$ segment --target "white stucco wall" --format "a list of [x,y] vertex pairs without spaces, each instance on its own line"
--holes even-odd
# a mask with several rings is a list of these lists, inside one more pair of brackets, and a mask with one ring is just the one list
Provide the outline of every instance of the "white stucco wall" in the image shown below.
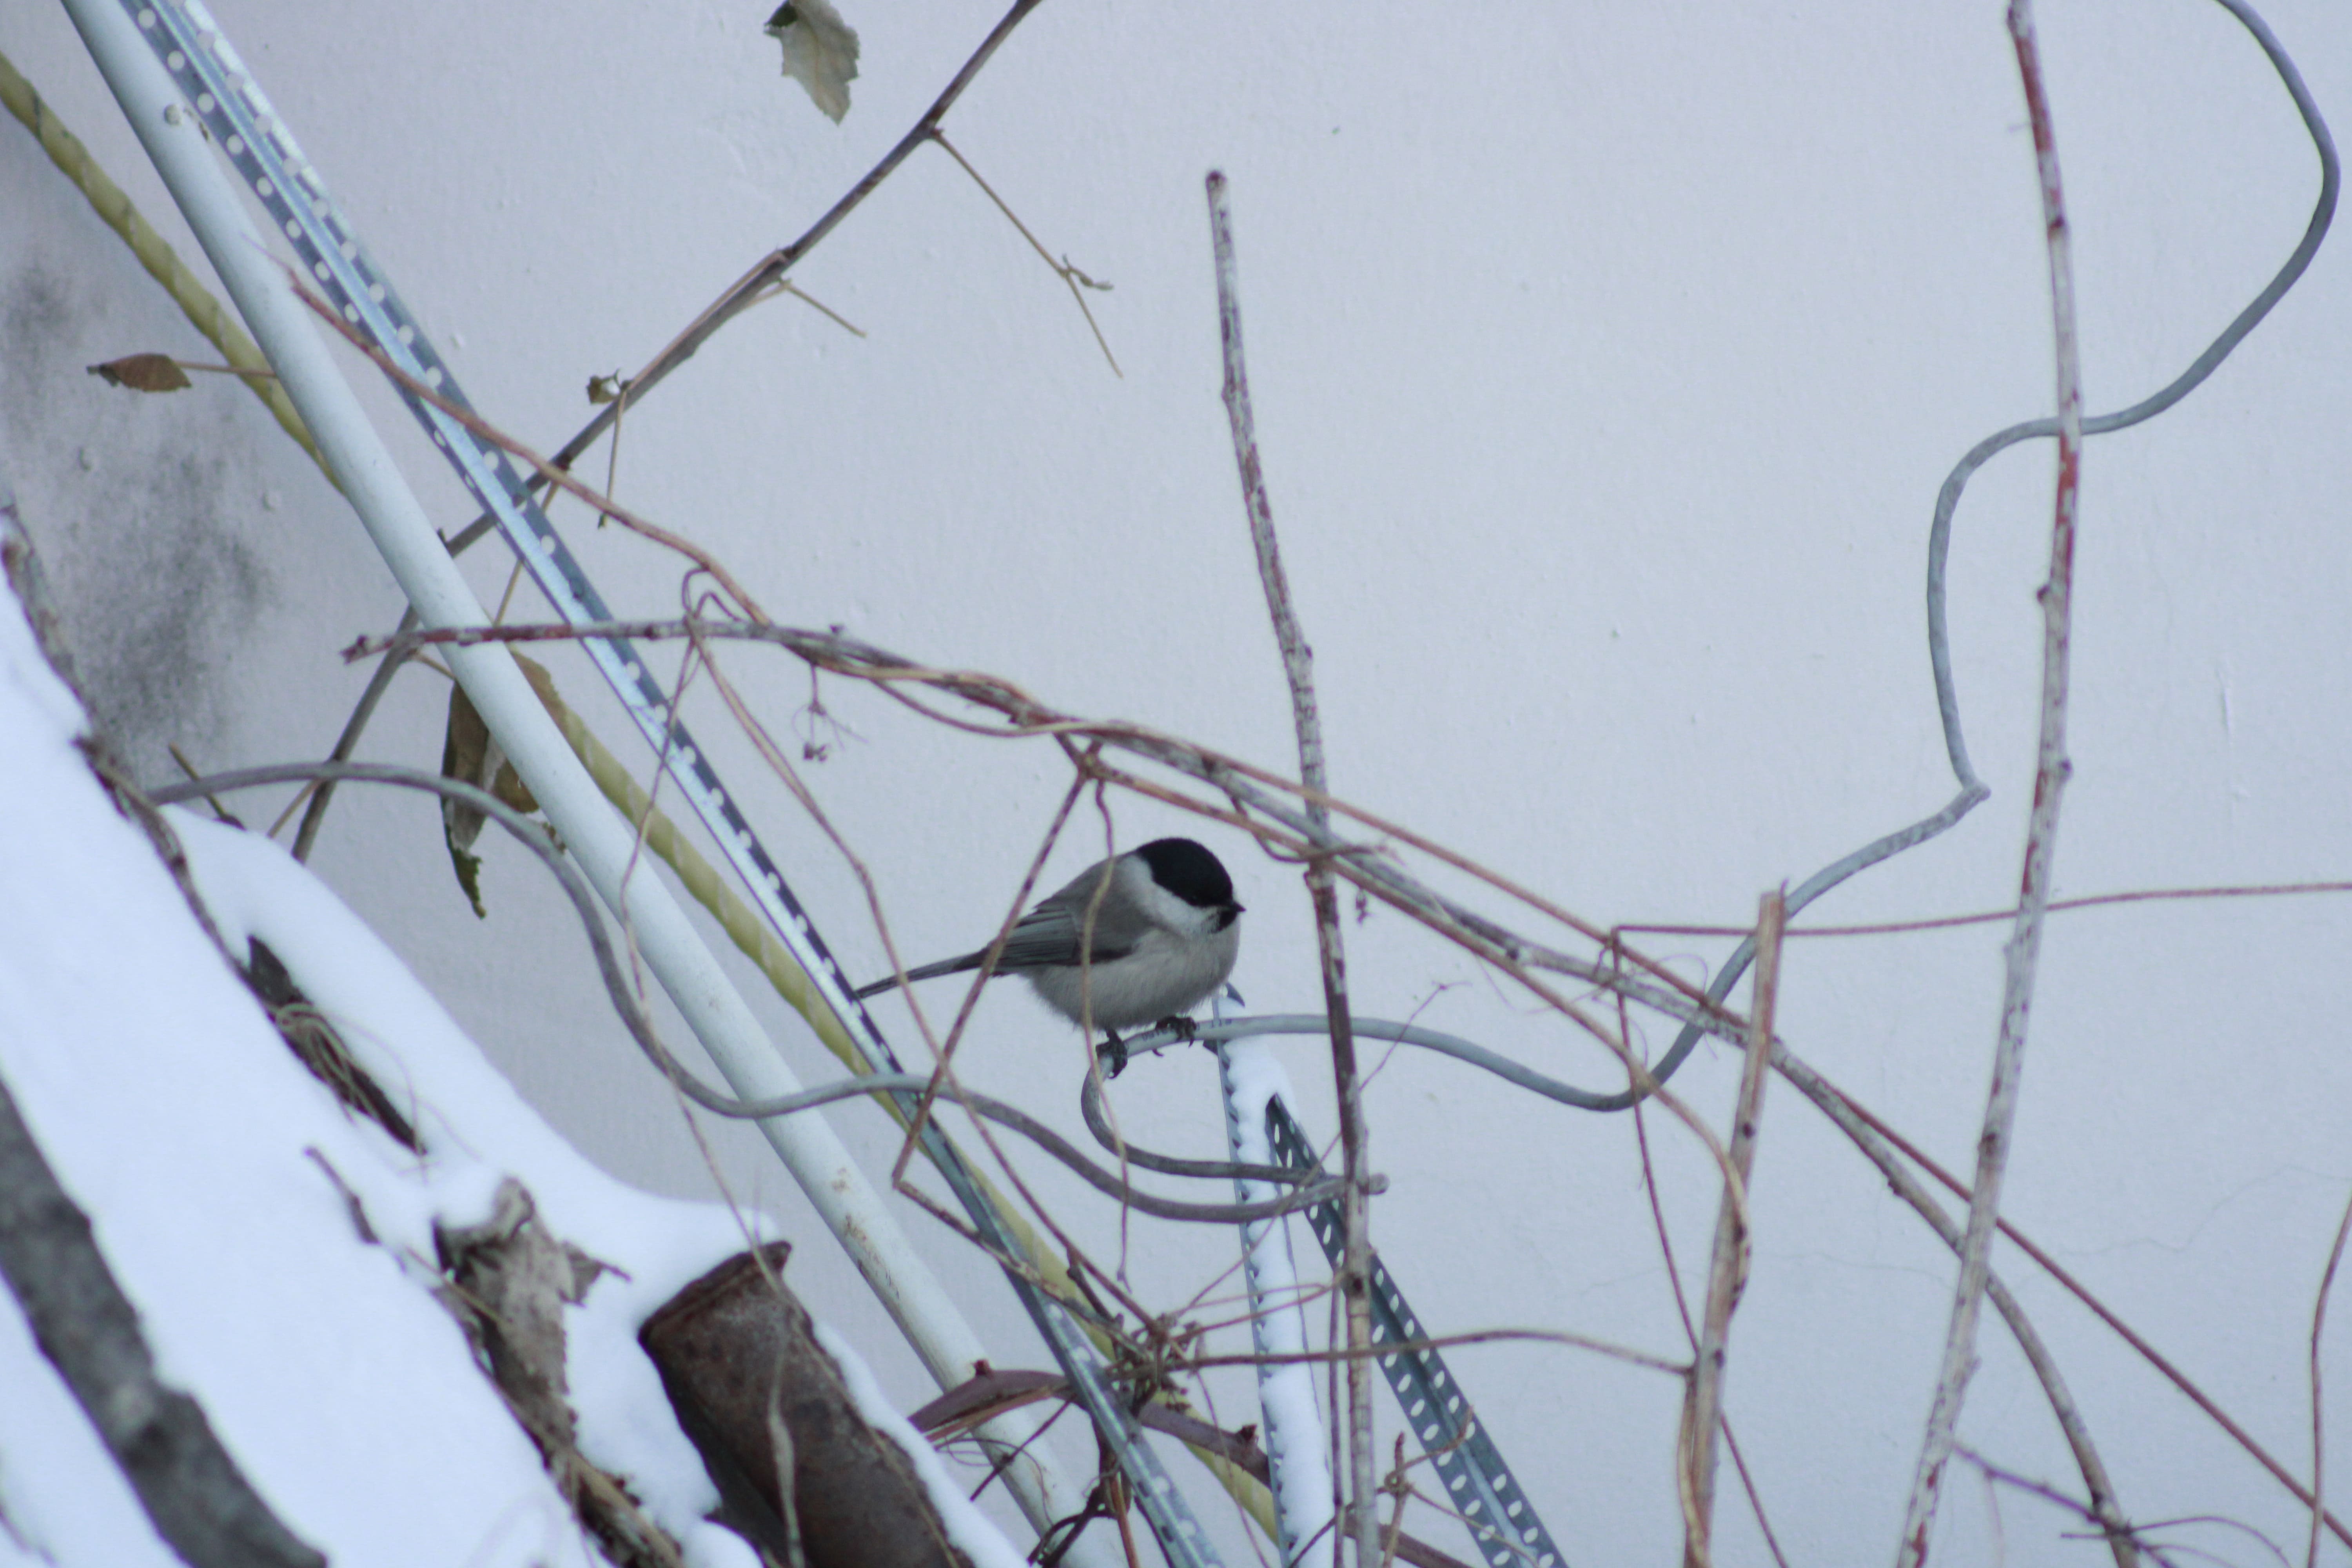
[[[1128,716],[1288,772],[1289,711],[1234,494],[1200,177],[1222,166],[1234,183],[1256,410],[1300,615],[1318,652],[1333,786],[1597,921],[1740,922],[1761,892],[1940,805],[1952,792],[1936,721],[1919,606],[1929,510],[1950,465],[1980,437],[2051,401],[2046,275],[2024,115],[1999,6],[1147,7],[1051,0],[1006,47],[947,130],[1055,252],[1115,289],[1089,298],[1126,374],[1115,379],[1057,282],[943,154],[920,153],[794,274],[870,334],[847,335],[789,300],[734,325],[632,415],[620,449],[623,499],[723,555],[781,620],[834,625],[920,658],[996,672],[1083,713]],[[634,370],[768,248],[793,237],[902,132],[995,18],[987,5],[865,6],[855,108],[838,129],[778,77],[762,7],[361,6],[221,0],[216,10],[468,390],[491,418],[547,448],[585,419],[590,375]],[[2063,893],[2342,877],[2352,865],[2347,660],[2351,307],[2341,238],[2215,379],[2155,425],[2093,442],[2086,457]],[[2352,909],[2328,898],[2137,907],[2061,918],[2052,928],[2009,1211],[2298,1468],[2309,1463],[2305,1356],[2312,1295],[2350,1175],[2340,982]],[[169,400],[102,388],[82,367],[142,350],[210,357],[26,135],[0,126],[0,445],[47,556],[94,706],[158,777],[174,741],[205,769],[323,753],[364,679],[334,651],[399,610],[388,576],[334,494],[241,391],[217,378]],[[2268,68],[2211,5],[2050,5],[2041,20],[2074,222],[2089,405],[2131,402],[2175,374],[2263,283],[2303,230],[2315,161]],[[1792,1560],[1890,1552],[1943,1326],[1950,1261],[1785,1086],[1772,1089],[1759,1155],[1756,1280],[1733,1333],[1727,1403]],[[1375,1237],[1423,1317],[1446,1331],[1500,1324],[1572,1329],[1673,1354],[1680,1344],[1629,1127],[1533,1102],[1460,1068],[1400,1056],[1371,1090],[1374,1163],[1391,1178]],[[504,845],[492,846],[478,923],[453,885],[429,807],[346,792],[317,861],[547,1114],[615,1174],[663,1192],[708,1193],[711,1177],[655,1079],[613,1022],[556,890]],[[887,898],[912,958],[971,946],[1000,910],[1066,783],[1056,752],[954,737],[837,680],[824,685],[828,753],[803,773]],[[1953,654],[1977,765],[1996,795],[1954,833],[1825,900],[1816,921],[1874,921],[1998,907],[2015,886],[2030,776],[2051,471],[2046,445],[2011,453],[1963,502],[1952,566]],[[1794,1047],[1955,1165],[1979,1112],[2000,986],[1998,929],[1794,947],[1781,1029]],[[1465,1350],[1452,1359],[1572,1562],[1657,1560],[1678,1538],[1669,1465],[1677,1389],[1555,1348]],[[2137,1516],[2243,1520],[2299,1550],[2302,1516],[2184,1401],[2011,1258]],[[1602,1055],[1391,914],[1350,928],[1360,1011],[1420,1020],[1611,1087]],[[163,230],[184,236],[60,12],[34,0],[0,9],[0,45]],[[911,1360],[755,1138],[709,1134],[728,1184],[801,1237],[797,1283],[862,1342],[894,1394],[928,1397]],[[879,965],[859,892],[824,841],[769,784],[705,692],[696,720],[833,940],[862,973]],[[1266,1011],[1319,1000],[1306,902],[1293,872],[1204,827],[1250,906],[1238,983]],[[961,1058],[970,1081],[1075,1127],[1075,1041],[1013,987],[989,997]],[[2071,1486],[2060,1445],[2011,1346],[1990,1326],[1963,1439],[2000,1463]],[[1220,1145],[1213,1074],[1199,1055],[1146,1063],[1118,1086],[1132,1137],[1211,1153]],[[2265,11],[2326,109],[2352,124],[2352,23],[2339,6],[2281,0]],[[1173,1307],[1232,1262],[1230,1237],[1138,1227],[1129,1258],[1136,1289]],[[576,528],[573,541],[625,610],[674,605],[676,573],[637,541]],[[1715,1191],[1687,1138],[1653,1124],[1686,1277],[1700,1268]],[[988,1269],[908,1208],[1009,1364],[1041,1353]],[[369,756],[432,765],[445,689],[412,673],[378,717]],[[453,531],[472,514],[394,402],[369,388],[413,481]],[[733,663],[781,733],[809,697],[799,667],[745,653]],[[2011,1561],[2093,1551],[2023,1500],[2001,1503]],[[1974,1481],[1953,1487],[1939,1556],[1983,1561],[1994,1525]],[[1041,1169],[1058,1212],[1102,1252],[1119,1246],[1115,1215]],[[1720,1116],[1737,1062],[1703,1051],[1676,1084]],[[583,660],[557,664],[565,690],[619,740]],[[1128,843],[1182,826],[1156,805],[1116,803]],[[1727,1471],[1726,1561],[1761,1560]],[[842,1122],[879,1173],[896,1148],[869,1114]],[[764,1005],[804,1072],[824,1069],[804,1030]],[[1100,822],[1082,817],[1063,875],[1099,853]],[[1247,1421],[1245,1376],[1214,1384],[1228,1425]],[[507,566],[487,547],[467,559],[494,602]],[[1694,975],[1726,944],[1664,939]],[[2259,1551],[2223,1532],[2177,1536],[2245,1562]],[[1284,1047],[1302,1083],[1328,1080],[1307,1043]]]

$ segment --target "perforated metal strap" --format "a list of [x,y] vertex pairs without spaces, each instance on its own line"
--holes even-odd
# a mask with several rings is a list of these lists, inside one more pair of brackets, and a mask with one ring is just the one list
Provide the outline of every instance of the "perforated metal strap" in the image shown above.
[[[331,198],[320,176],[201,0],[122,0],[154,50],[301,263],[304,283],[398,368],[454,406],[472,413],[472,405],[431,342]],[[848,993],[828,952],[719,776],[673,713],[659,683],[625,638],[581,638],[583,647],[772,924],[812,970]],[[613,620],[609,607],[503,450],[468,432],[462,420],[402,388],[407,405],[514,549],[537,585],[567,625]]]
[[[328,195],[322,179],[202,0],[121,0],[125,10],[301,263],[305,283],[400,369],[455,407],[472,411],[454,375]],[[903,1070],[787,883],[644,662],[625,638],[578,639],[778,936],[845,1024],[871,1068]],[[573,626],[612,620],[608,606],[503,451],[475,435],[455,416],[403,388],[402,396],[564,621]],[[1115,1449],[1156,1537],[1175,1568],[1216,1568],[1216,1554],[1119,1399],[1107,1385],[1091,1343],[1060,1306],[1010,1270],[1007,1276],[1085,1405]],[[935,1123],[927,1125],[924,1144],[984,1238],[1010,1258],[1018,1250],[984,1192]]]
[[[1429,1455],[1446,1490],[1448,1502],[1468,1521],[1474,1539],[1491,1568],[1562,1568],[1562,1557],[1436,1350],[1420,1348],[1377,1358],[1424,1454]],[[1370,1277],[1374,1345],[1405,1343],[1430,1337],[1376,1254]],[[1296,1169],[1321,1170],[1315,1150],[1279,1098],[1266,1105],[1267,1131],[1277,1159]],[[1308,1208],[1306,1217],[1329,1261],[1337,1267],[1345,1258],[1342,1215],[1336,1203]]]

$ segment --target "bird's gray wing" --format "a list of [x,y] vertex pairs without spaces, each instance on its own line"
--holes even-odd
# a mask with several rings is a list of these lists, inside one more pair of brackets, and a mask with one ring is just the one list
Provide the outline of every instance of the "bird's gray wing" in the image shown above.
[[[1078,962],[1080,935],[1087,906],[1093,898],[1097,872],[1089,872],[1052,896],[1015,923],[996,965],[996,973],[1072,965]],[[1119,919],[1107,907],[1095,919],[1092,962],[1105,963],[1128,955],[1150,926],[1139,918]],[[910,983],[978,968],[985,950],[910,969],[906,977]],[[892,975],[858,989],[854,994],[862,999],[887,991],[898,983]]]
[[[1036,963],[1073,964],[1077,962],[1080,931],[1091,931],[1091,961],[1101,963],[1129,955],[1155,928],[1139,905],[1112,896],[1119,887],[1103,888],[1104,863],[1097,863],[1045,899],[1014,928],[1013,942],[1020,942],[1025,933],[1033,932],[1041,940],[1059,940],[1058,955],[1038,959]],[[1137,868],[1123,860],[1113,862],[1113,878],[1132,878]],[[1087,922],[1090,907],[1094,911],[1090,927]],[[1097,889],[1103,894],[1097,906]]]
[[[1074,901],[1065,902],[1060,893],[1046,900],[1015,924],[997,968],[1003,971],[1073,965],[1079,962],[1080,942],[1092,889],[1089,885]],[[1095,919],[1090,951],[1093,963],[1105,963],[1129,954],[1147,928],[1140,920],[1118,920],[1107,907]]]

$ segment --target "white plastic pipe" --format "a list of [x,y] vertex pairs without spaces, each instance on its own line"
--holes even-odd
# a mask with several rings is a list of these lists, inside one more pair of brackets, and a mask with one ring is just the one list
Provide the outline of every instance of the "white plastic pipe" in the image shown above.
[[[485,625],[488,618],[440,540],[252,223],[233,181],[219,166],[194,119],[119,0],[62,0],[100,69],[394,574],[426,627]],[[604,900],[632,930],[638,950],[735,1093],[749,1100],[790,1094],[802,1087],[664,883],[642,867],[625,881],[635,835],[603,797],[504,647],[484,646],[442,649],[465,690]],[[827,1122],[813,1111],[757,1124],[943,1389],[970,1379],[985,1348]],[[1035,1438],[1043,1417],[1016,1412],[982,1430],[1032,1458],[1006,1469],[1024,1512],[1038,1530],[1080,1511],[1084,1500]],[[1111,1555],[1088,1533],[1069,1556],[1083,1568],[1112,1568]]]

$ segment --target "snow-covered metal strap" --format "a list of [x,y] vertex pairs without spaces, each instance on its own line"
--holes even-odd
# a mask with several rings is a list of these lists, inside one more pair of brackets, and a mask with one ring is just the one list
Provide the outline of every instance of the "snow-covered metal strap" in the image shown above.
[[[322,179],[202,0],[122,0],[122,5],[196,114],[299,259],[307,284],[403,372],[456,408],[472,409],[447,366],[329,195]],[[873,1068],[903,1070],[789,886],[642,659],[625,638],[578,639],[776,933],[844,1023]],[[501,448],[476,436],[449,412],[402,388],[404,399],[567,625],[611,621],[607,605]],[[1091,1343],[1061,1307],[1011,1270],[1006,1274],[1097,1426],[1117,1452],[1148,1521],[1173,1568],[1215,1568],[1219,1559],[1103,1373]],[[1011,1258],[1018,1248],[965,1162],[932,1122],[923,1142],[985,1240]]]
[[[1448,1502],[1464,1517],[1490,1568],[1562,1568],[1563,1559],[1437,1351],[1423,1347],[1377,1358],[1425,1455],[1430,1456],[1446,1489]],[[1374,1344],[1407,1343],[1430,1337],[1376,1255],[1370,1281]],[[1316,1152],[1279,1097],[1267,1101],[1265,1120],[1276,1159],[1297,1169],[1321,1169]],[[1342,1217],[1336,1203],[1306,1210],[1310,1226],[1333,1266],[1344,1258]]]
[[[1331,1568],[1337,1558],[1330,1477],[1311,1365],[1301,1357],[1307,1348],[1304,1305],[1286,1215],[1245,1223],[1240,1227],[1254,1349],[1264,1359],[1256,1368],[1263,1433],[1283,1568]],[[1262,1039],[1223,1042],[1217,1047],[1231,1156],[1237,1163],[1272,1165],[1278,1158],[1269,1144],[1265,1110],[1289,1090],[1286,1076]],[[1235,1179],[1237,1201],[1251,1204],[1283,1195],[1276,1184]],[[1217,998],[1216,1016],[1223,1017],[1223,997]]]

